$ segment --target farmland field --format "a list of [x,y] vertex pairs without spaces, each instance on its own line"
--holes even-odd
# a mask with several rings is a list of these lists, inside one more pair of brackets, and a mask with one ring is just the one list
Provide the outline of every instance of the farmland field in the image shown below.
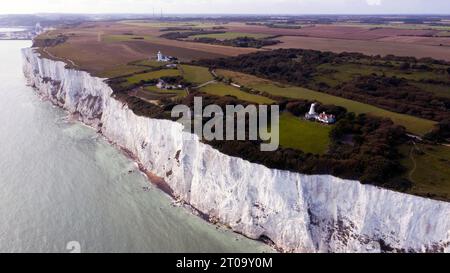
[[289,48],[296,48],[317,50],[324,51],[329,51],[338,53],[345,52],[356,52],[368,55],[381,55],[383,56],[391,54],[399,56],[411,56],[419,58],[428,57],[450,61],[450,47],[441,46],[423,45],[411,43],[403,43],[391,42],[375,41],[353,40],[350,42],[344,39],[318,38],[312,37],[290,36],[276,38],[283,43],[267,47],[268,49]]
[[204,67],[195,66],[189,65],[180,65],[179,68],[183,77],[188,81],[192,83],[198,84],[202,84],[213,80],[214,79],[208,68]]
[[303,99],[320,102],[326,104],[332,104],[341,106],[346,108],[349,112],[353,112],[357,114],[365,113],[377,116],[391,118],[395,123],[403,126],[412,133],[422,135],[432,130],[436,122],[431,121],[407,115],[392,112],[370,105],[343,98],[315,91],[300,87],[280,85],[272,82],[249,75],[222,70],[217,70],[218,74],[232,79],[237,82],[247,87],[276,96],[297,99]]
[[157,60],[151,59],[143,59],[145,60],[141,60],[130,63],[130,65],[142,67],[155,68],[157,68],[162,67],[166,65],[166,63],[155,61]]
[[339,23],[340,24],[335,24],[340,26],[361,27],[370,29],[375,28],[388,28],[399,29],[418,30],[450,30],[450,26],[443,26],[445,25],[440,26],[427,24],[405,24],[401,23],[397,24],[363,24]]
[[219,96],[232,96],[244,101],[260,104],[272,104],[274,101],[268,98],[261,96],[250,94],[240,90],[232,86],[220,83],[215,84],[210,84],[201,88],[200,91],[209,94]]
[[337,80],[337,83],[351,80],[355,75],[360,75],[365,76],[373,74],[381,76],[382,75],[389,77],[394,77],[401,78],[413,81],[429,80],[447,82],[450,84],[450,79],[447,74],[442,74],[434,73],[431,71],[401,71],[400,69],[393,67],[382,67],[372,66],[363,64],[349,63],[344,64],[325,64],[318,66],[319,71],[336,71],[336,72],[330,74],[329,72],[326,74],[326,78],[333,79]]
[[173,95],[177,97],[183,97],[187,95],[187,94],[186,90],[178,89],[174,90],[170,90],[160,89],[155,86],[147,86],[149,87],[145,87],[144,90],[149,92],[164,95]]
[[402,29],[398,28],[378,27],[380,28],[372,27],[368,28],[361,24],[345,25],[333,24],[335,25],[327,24],[322,24],[304,25],[299,29],[273,28],[260,25],[248,25],[241,23],[231,23],[226,26],[232,32],[257,33],[272,35],[293,36],[297,36],[323,38],[346,39],[349,40],[374,40],[391,36],[416,36],[433,35],[438,33],[443,30],[423,29],[418,29],[406,28]]
[[113,67],[98,74],[99,77],[106,78],[113,78],[140,72],[144,71],[149,68],[130,65],[119,65],[115,67]]
[[119,23],[125,24],[130,26],[134,26],[152,28],[157,28],[178,27],[183,27],[202,28],[206,28],[218,26],[219,25],[215,23],[201,22],[192,21],[194,22],[162,22],[155,20],[125,20],[127,21],[122,21]]
[[233,39],[235,39],[241,37],[248,37],[258,39],[269,37],[271,35],[263,34],[251,33],[231,32],[225,32],[227,33],[211,34],[205,34],[190,36],[190,39],[201,38],[212,38],[220,40]]
[[432,37],[412,36],[390,36],[392,37],[387,37],[376,40],[379,42],[388,42],[405,43],[419,45],[421,45],[442,46],[440,47],[450,46],[450,37]]
[[175,69],[165,69],[163,70],[155,71],[147,73],[141,74],[137,74],[127,78],[127,81],[132,84],[134,84],[138,83],[143,80],[149,80],[158,79],[162,77],[169,77],[180,76],[180,74],[179,70]]
[[[143,26],[139,23],[134,24],[121,22],[97,22],[93,23],[84,23],[75,27],[51,31],[41,37],[55,37],[63,32],[69,37],[65,43],[50,47],[45,48],[46,56],[60,60],[64,60],[69,64],[73,63],[78,68],[88,71],[97,75],[107,75],[109,70],[114,70],[120,65],[124,65],[137,60],[149,59],[151,57],[155,57],[158,51],[162,51],[164,54],[176,57],[182,61],[188,62],[192,60],[214,58],[239,55],[257,51],[256,49],[246,48],[240,48],[184,41],[169,40],[159,37],[161,34],[159,27],[153,27]],[[176,24],[168,23],[167,27],[171,27],[176,26]],[[114,76],[118,75],[115,73],[110,73]]]

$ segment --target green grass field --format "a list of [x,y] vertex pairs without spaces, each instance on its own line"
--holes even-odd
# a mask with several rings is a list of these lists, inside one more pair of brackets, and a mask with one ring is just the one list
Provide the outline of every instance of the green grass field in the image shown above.
[[353,112],[357,114],[365,113],[377,116],[391,118],[394,123],[404,126],[409,131],[414,134],[423,135],[432,130],[436,122],[402,114],[396,113],[370,105],[335,96],[299,87],[281,87],[270,84],[266,84],[251,86],[257,90],[263,91],[273,95],[297,99],[305,99],[314,101],[315,100],[325,104],[332,104],[341,106],[346,108],[349,112]]
[[421,152],[419,153],[411,151],[412,146],[403,146],[401,150],[402,153],[405,157],[402,163],[408,170],[406,176],[409,179],[414,183],[410,193],[425,196],[428,194],[434,194],[443,199],[448,200],[450,199],[450,147],[442,146],[418,145],[417,147]]
[[203,38],[212,38],[220,40],[233,39],[235,39],[241,37],[248,37],[258,39],[269,37],[271,35],[263,34],[241,33],[239,32],[225,32],[227,33],[215,34],[204,34],[191,36],[189,37],[190,39]]
[[149,80],[158,79],[162,77],[171,77],[180,76],[180,74],[179,70],[175,69],[163,69],[165,70],[160,70],[147,73],[134,75],[130,77],[127,78],[127,81],[132,84],[134,84],[138,83],[143,80]]
[[331,126],[321,124],[316,122],[306,121],[287,113],[283,113],[280,117],[280,144],[282,147],[300,150],[307,153],[320,154],[326,153],[330,144],[330,139],[329,134],[333,127]]
[[175,90],[166,90],[160,89],[155,86],[147,86],[149,87],[145,87],[144,90],[155,94],[166,95],[171,95],[175,97],[182,98],[187,96],[187,92],[188,91],[179,89]]
[[188,65],[180,65],[179,68],[180,71],[182,76],[188,81],[195,84],[201,84],[214,80],[214,79],[208,68],[204,67]]
[[161,68],[165,66],[165,63],[158,62],[155,60],[150,60],[146,59],[148,60],[142,60],[129,63],[130,64],[119,65],[115,67],[101,72],[98,76],[101,77],[108,78],[112,78],[119,77],[136,73],[143,72],[143,71],[155,68]]
[[297,99],[303,99],[320,102],[326,104],[332,104],[344,107],[350,112],[353,112],[357,114],[365,113],[383,117],[390,118],[397,124],[404,126],[411,133],[419,135],[423,135],[432,130],[435,126],[436,122],[407,115],[396,113],[370,105],[335,96],[320,92],[300,87],[279,85],[272,82],[249,75],[240,73],[221,70],[218,70],[217,73],[226,77],[231,78],[235,81],[247,87],[273,95],[283,97]]
[[114,78],[141,72],[146,70],[149,68],[130,65],[120,65],[110,69],[106,70],[98,74],[99,77],[108,78]]
[[139,66],[143,66],[151,68],[158,68],[163,67],[168,63],[161,62],[157,62],[159,61],[155,60],[145,59],[147,60],[142,60],[130,63],[130,65]]
[[217,96],[232,96],[244,101],[260,104],[272,104],[274,101],[266,97],[261,96],[248,93],[244,92],[237,88],[232,86],[220,83],[210,84],[205,86],[200,89],[200,91],[205,93]]
[[403,78],[407,80],[416,81],[425,80],[448,81],[450,82],[448,75],[422,71],[405,72],[398,69],[386,67],[382,67],[359,64],[354,64],[351,63],[347,64],[341,64],[337,65],[333,64],[323,64],[318,67],[319,71],[322,70],[336,70],[337,72],[333,73],[329,73],[325,76],[320,79],[326,82],[326,78],[330,81],[335,81],[336,83],[350,81],[355,76],[367,76],[373,74],[380,76],[385,75],[389,77],[394,77]]

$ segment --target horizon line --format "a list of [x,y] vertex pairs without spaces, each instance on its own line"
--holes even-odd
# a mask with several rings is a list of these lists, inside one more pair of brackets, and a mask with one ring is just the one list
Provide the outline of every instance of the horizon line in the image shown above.
[[[219,16],[217,15],[226,16],[319,16],[323,15],[332,16],[396,16],[416,16],[431,15],[450,16],[450,13],[179,13],[175,12],[173,13],[164,13],[164,16],[168,16],[173,15],[177,16],[182,15],[206,16],[210,15]],[[154,16],[153,13],[134,12],[130,12],[118,13],[114,12],[110,13],[106,12],[84,12],[80,13],[62,12],[37,12],[35,13],[0,13],[0,16],[25,15],[136,15],[156,17],[161,17],[159,16]]]

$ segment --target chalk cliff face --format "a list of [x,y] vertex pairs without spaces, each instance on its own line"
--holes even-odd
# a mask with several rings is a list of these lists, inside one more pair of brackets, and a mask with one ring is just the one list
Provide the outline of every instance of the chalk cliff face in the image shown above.
[[67,69],[64,63],[41,58],[31,49],[25,49],[23,53],[24,59],[24,72],[29,82],[40,94],[78,117],[81,121],[97,128],[111,141],[129,150],[147,170],[164,179],[173,190],[175,196],[216,220],[227,225],[235,231],[255,239],[263,238],[272,240],[279,249],[298,252],[376,252],[385,251],[450,252],[450,204],[394,192],[330,176],[311,176],[285,171],[275,170],[237,158],[227,156],[202,143],[195,137],[183,131],[182,125],[170,121],[153,119],[137,116],[125,105],[112,97],[112,90],[102,79],[94,77],[85,72]]

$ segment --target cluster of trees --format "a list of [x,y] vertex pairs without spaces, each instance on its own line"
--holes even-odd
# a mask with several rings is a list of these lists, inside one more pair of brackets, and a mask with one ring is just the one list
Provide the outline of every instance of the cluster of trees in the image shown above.
[[43,38],[37,37],[37,38],[33,40],[33,44],[32,47],[53,47],[66,42],[69,38],[68,36],[61,34],[56,35],[58,36],[47,38]]
[[428,133],[425,137],[426,140],[431,141],[437,143],[446,143],[450,142],[450,119],[446,119],[446,120],[441,121],[432,132]]
[[[401,190],[410,185],[410,182],[402,179],[394,179],[405,170],[400,163],[401,156],[396,148],[407,140],[406,133],[404,128],[395,124],[389,119],[385,119],[362,114],[357,116],[353,113],[347,113],[344,118],[340,119],[330,134],[333,143],[329,153],[334,159],[343,160],[356,169],[351,170],[359,175],[359,180],[363,183],[371,183],[390,188]],[[343,172],[350,171],[344,167]]]
[[308,174],[328,174],[347,179],[359,180],[363,183],[376,185],[397,190],[406,190],[411,186],[411,182],[404,179],[398,179],[405,170],[400,163],[400,155],[396,148],[406,139],[404,128],[392,124],[389,120],[383,120],[368,116],[355,116],[349,113],[331,133],[333,143],[329,153],[321,155],[308,154],[297,150],[282,148],[268,154],[259,150],[260,141],[213,141],[208,143],[223,153],[245,159],[272,168]]
[[223,68],[242,72],[278,81],[305,84],[309,82],[317,71],[317,66],[321,64],[332,62],[336,54],[329,52],[324,52],[308,50],[294,49],[281,50],[265,51],[241,55],[236,57],[222,58],[211,60],[204,60],[198,61],[199,64],[215,68]]
[[[403,190],[410,187],[411,183],[403,179],[396,179],[404,170],[399,162],[400,156],[397,150],[398,145],[402,144],[406,139],[404,128],[394,125],[390,120],[364,115],[357,116],[352,113],[347,113],[346,109],[338,106],[330,105],[318,105],[317,111],[325,111],[335,115],[340,119],[330,134],[332,142],[329,152],[323,155],[308,154],[298,150],[284,148],[280,147],[277,151],[268,153],[260,151],[261,141],[215,141],[205,142],[222,152],[229,155],[238,157],[273,168],[309,174],[329,174],[346,179],[353,179],[368,183],[398,190]],[[226,105],[248,105],[248,103],[229,96],[219,97],[206,94],[194,90],[186,98],[176,103],[172,101],[163,101],[161,105],[155,105],[141,99],[129,95],[125,92],[115,92],[114,96],[128,105],[131,110],[138,115],[160,119],[171,119],[170,114],[173,107],[180,103],[193,108],[194,96],[203,96],[203,107],[213,104],[218,105],[225,110]],[[299,117],[305,114],[309,109],[312,102],[305,100],[288,100],[280,102],[280,110],[288,111]]]
[[226,33],[225,31],[215,30],[207,31],[209,30],[205,30],[199,29],[201,30],[185,31],[179,32],[181,31],[174,32],[170,32],[162,34],[160,37],[173,40],[186,39],[190,37],[191,36],[200,35],[217,34],[221,34]]
[[[297,49],[283,49],[271,51],[253,53],[234,57],[199,61],[199,64],[215,68],[221,68],[239,71],[276,81],[307,87],[331,94],[370,104],[396,112],[403,113],[437,121],[441,121],[450,118],[450,98],[442,97],[413,85],[411,80],[401,79],[384,75],[378,75],[360,76],[356,75],[348,80],[341,80],[337,86],[330,86],[324,82],[317,82],[318,76],[326,77],[333,72],[317,69],[321,64],[341,64],[360,60],[378,65],[400,63],[396,69],[403,70],[410,70],[426,72],[450,73],[450,64],[429,58],[417,59],[413,57],[398,57],[390,55],[385,57],[375,56],[367,56],[357,53],[336,53]],[[438,82],[441,84],[450,85],[450,82]],[[436,64],[448,67],[444,69]],[[435,81],[431,79],[427,81]]]
[[[161,80],[170,85],[181,85],[185,87],[191,87],[194,85],[190,82],[185,80],[184,77],[180,76],[165,76],[160,78]],[[155,84],[159,81],[157,80],[156,80]]]
[[[312,103],[314,103],[313,101],[303,100],[286,100],[279,102],[280,110],[289,112],[295,116],[299,117],[303,117],[310,109]],[[316,112],[323,113],[321,112],[326,112],[327,114],[331,114],[335,116],[338,121],[346,116],[347,111],[344,107],[333,105],[324,105],[316,102]]]
[[[201,43],[215,44],[220,45],[237,47],[256,48],[260,48],[281,43],[280,41],[272,39],[277,36],[259,39],[251,37],[239,37],[232,39],[221,40],[209,37],[205,37],[195,38],[193,41]],[[200,35],[217,34],[222,34],[227,32],[223,31],[223,27],[216,27],[211,30],[202,30],[204,29],[196,30],[197,29],[171,28],[163,29],[163,31],[176,30],[176,31],[164,33],[160,37],[173,40],[177,40],[186,39],[192,36]]]
[[439,97],[430,92],[426,92],[415,86],[408,83],[406,80],[393,77],[371,75],[369,76],[362,76],[333,88],[326,89],[325,92],[342,97],[378,106],[382,108],[397,112],[437,121],[441,121],[450,118],[450,99],[445,97]]
[[302,26],[297,24],[297,21],[293,20],[289,20],[285,22],[276,22],[278,23],[271,22],[267,22],[263,23],[259,22],[249,22],[245,24],[250,25],[265,26],[271,28],[292,29],[301,29],[302,27]]
[[193,40],[196,42],[212,44],[237,47],[254,48],[261,48],[267,46],[274,45],[280,43],[280,41],[279,40],[275,40],[271,38],[258,39],[251,37],[238,37],[234,39],[219,40],[214,38],[207,37],[203,37],[201,38],[197,38]]

